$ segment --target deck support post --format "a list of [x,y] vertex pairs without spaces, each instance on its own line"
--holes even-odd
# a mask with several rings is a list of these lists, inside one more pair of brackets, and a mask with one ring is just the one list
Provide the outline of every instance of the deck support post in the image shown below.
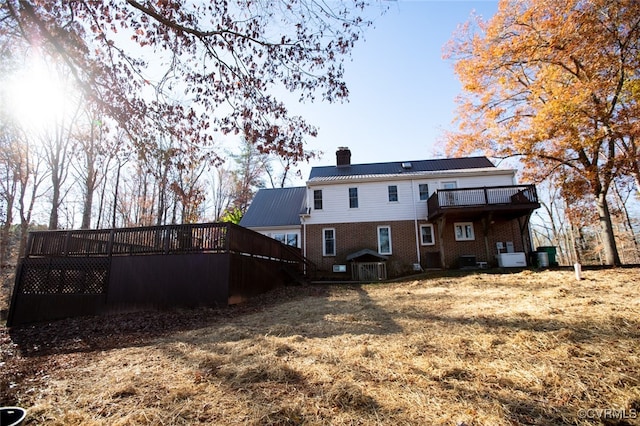
[[487,262],[491,262],[491,255],[488,236],[489,236],[489,232],[491,228],[491,223],[493,218],[493,214],[494,213],[490,212],[482,217],[483,233],[485,248],[486,258]]
[[442,269],[446,269],[445,248],[444,237],[443,239],[444,234],[444,230],[446,223],[446,216],[442,214],[437,220],[438,236],[440,247],[440,263]]
[[[527,214],[529,215],[524,216],[524,220],[521,222],[522,217],[518,217],[518,221],[523,249],[523,250],[530,253],[533,249],[530,236],[528,231],[529,229],[528,227],[531,215],[531,213]],[[528,250],[527,245],[524,241],[528,241]]]

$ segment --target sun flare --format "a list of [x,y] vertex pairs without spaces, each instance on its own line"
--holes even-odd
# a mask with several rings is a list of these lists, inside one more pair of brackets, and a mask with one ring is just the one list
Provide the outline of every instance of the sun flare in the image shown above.
[[63,78],[52,65],[46,63],[42,60],[35,59],[26,63],[22,69],[11,76],[7,82],[7,100],[10,113],[25,131],[40,132],[50,130],[60,123],[72,113],[74,101],[77,97],[77,93],[68,79]]

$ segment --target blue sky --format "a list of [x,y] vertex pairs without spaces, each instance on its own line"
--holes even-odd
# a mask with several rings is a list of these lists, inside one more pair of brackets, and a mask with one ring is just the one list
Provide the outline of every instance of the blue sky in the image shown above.
[[460,87],[451,62],[442,59],[443,48],[458,25],[468,21],[473,10],[488,20],[497,10],[497,0],[458,1],[452,0],[410,0],[389,2],[389,10],[375,20],[375,26],[367,31],[365,40],[356,45],[351,58],[345,65],[345,78],[350,91],[350,102],[342,104],[331,104],[318,102],[311,104],[288,104],[291,111],[304,117],[319,128],[319,137],[309,139],[308,148],[325,152],[321,158],[300,166],[304,179],[298,179],[291,184],[302,185],[312,166],[335,165],[335,151],[338,146],[347,146],[352,150],[352,163],[367,163],[426,159],[435,157],[441,149],[437,144],[445,129],[451,129],[455,111],[454,99],[460,92]]

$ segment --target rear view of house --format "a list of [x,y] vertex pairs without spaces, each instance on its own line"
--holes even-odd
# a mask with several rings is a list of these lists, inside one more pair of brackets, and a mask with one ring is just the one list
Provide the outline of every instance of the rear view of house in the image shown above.
[[313,167],[305,187],[261,191],[240,224],[279,239],[283,238],[282,226],[265,222],[265,218],[273,217],[276,209],[286,209],[282,202],[273,202],[284,197],[286,191],[295,191],[298,197],[288,209],[299,211],[298,218],[286,224],[287,233],[299,232],[300,238],[295,240],[307,259],[316,265],[318,274],[323,278],[368,280],[399,276],[427,268],[443,268],[497,266],[526,266],[526,258],[531,246],[528,223],[531,214],[539,205],[534,185],[516,185],[515,170],[498,168],[485,157],[476,157],[362,164],[351,164],[351,151],[347,148],[338,148],[335,166]]

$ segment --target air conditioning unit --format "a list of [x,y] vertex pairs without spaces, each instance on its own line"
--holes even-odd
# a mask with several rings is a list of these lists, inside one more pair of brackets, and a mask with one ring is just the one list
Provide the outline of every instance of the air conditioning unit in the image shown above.
[[502,253],[497,255],[498,265],[500,267],[525,267],[527,266],[525,253],[521,252],[517,252],[515,253]]
[[463,255],[459,257],[459,266],[461,269],[476,268],[477,266],[476,256],[474,255]]

